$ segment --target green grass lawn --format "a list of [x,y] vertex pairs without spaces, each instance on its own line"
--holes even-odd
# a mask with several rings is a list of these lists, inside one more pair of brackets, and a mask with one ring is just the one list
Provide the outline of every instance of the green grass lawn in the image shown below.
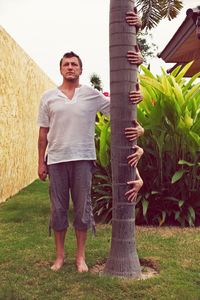
[[[69,228],[66,243],[67,258],[64,267],[57,273],[50,270],[50,266],[54,259],[54,239],[48,235],[49,203],[47,183],[35,182],[7,201],[0,205],[0,300],[31,300],[35,299],[40,300],[76,300],[80,299],[93,300],[103,299],[108,300],[134,299],[139,300],[154,299],[159,300],[163,299],[190,300],[200,299],[200,228],[191,229],[144,227],[137,227],[136,235],[138,254],[141,259],[153,260],[159,267],[159,275],[150,279],[136,281],[124,279],[107,277],[89,273],[85,274],[77,274],[74,263],[75,243],[73,228]],[[110,247],[111,227],[107,225],[98,225],[96,238],[89,233],[87,245],[87,262],[90,268],[107,257]]]

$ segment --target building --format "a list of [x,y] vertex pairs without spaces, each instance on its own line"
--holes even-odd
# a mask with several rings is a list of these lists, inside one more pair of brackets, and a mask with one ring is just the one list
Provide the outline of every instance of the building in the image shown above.
[[184,66],[187,62],[195,61],[185,75],[185,77],[191,77],[196,73],[200,72],[200,6],[195,8],[191,8],[186,11],[186,16],[183,22],[166,46],[158,55],[158,57],[163,59],[167,63],[175,63],[175,65],[168,71],[169,73],[175,68],[180,65]]

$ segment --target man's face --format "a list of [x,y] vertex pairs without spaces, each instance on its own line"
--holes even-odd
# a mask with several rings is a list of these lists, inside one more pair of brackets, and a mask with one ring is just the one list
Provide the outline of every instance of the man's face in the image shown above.
[[82,73],[82,69],[81,68],[77,57],[73,57],[69,58],[63,58],[60,70],[61,74],[64,78],[67,82],[68,81],[72,82],[77,80],[81,74]]

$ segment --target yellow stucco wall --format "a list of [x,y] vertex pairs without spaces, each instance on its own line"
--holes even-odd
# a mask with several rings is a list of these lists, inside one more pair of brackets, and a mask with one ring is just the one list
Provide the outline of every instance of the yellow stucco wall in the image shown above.
[[8,198],[16,193],[37,178],[37,143],[38,133],[37,120],[38,108],[41,95],[46,89],[56,86],[39,67],[10,36],[1,26],[0,28],[0,202],[4,201]]

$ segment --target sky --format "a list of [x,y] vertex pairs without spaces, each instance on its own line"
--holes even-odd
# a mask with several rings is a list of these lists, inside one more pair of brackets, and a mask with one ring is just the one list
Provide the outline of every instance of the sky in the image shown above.
[[[64,53],[70,51],[76,52],[81,58],[83,62],[83,72],[81,79],[81,84],[90,84],[90,77],[94,72],[101,78],[104,91],[109,91],[109,0],[0,0],[0,15],[1,25],[23,49],[39,66],[53,81],[57,85],[61,85],[62,79],[59,70],[59,62]],[[172,21],[162,20],[158,27],[150,32],[153,36],[153,41],[158,47],[158,53],[163,49],[186,17],[186,11],[189,7],[193,8],[200,4],[200,0],[184,0],[184,7],[178,17]],[[151,60],[151,71],[155,74],[159,74],[161,65],[166,69],[170,68],[160,59],[156,58]]]

